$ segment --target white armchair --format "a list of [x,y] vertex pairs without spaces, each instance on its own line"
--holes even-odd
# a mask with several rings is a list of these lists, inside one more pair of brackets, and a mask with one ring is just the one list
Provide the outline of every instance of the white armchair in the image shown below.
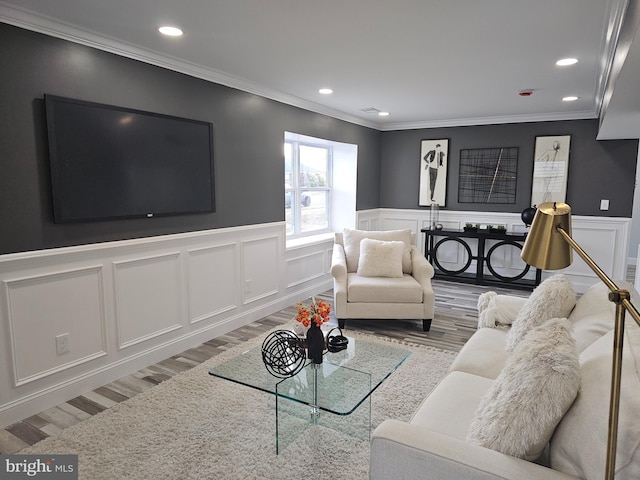
[[331,273],[334,279],[334,309],[340,328],[344,327],[346,319],[414,319],[423,321],[423,331],[429,331],[434,314],[435,298],[431,283],[435,271],[415,244],[415,235],[410,230],[378,231],[346,230],[342,233],[336,233],[333,251]]

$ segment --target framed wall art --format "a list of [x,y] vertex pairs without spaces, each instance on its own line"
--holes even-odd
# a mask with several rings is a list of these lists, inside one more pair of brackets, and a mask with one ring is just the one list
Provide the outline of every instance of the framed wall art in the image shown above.
[[518,164],[518,147],[500,147],[494,148],[462,149],[460,153],[460,163],[458,189],[458,203],[510,204],[516,203],[517,170]]
[[534,164],[531,205],[539,205],[545,202],[566,202],[566,196],[571,135],[562,136],[538,136],[535,141]]
[[449,139],[439,139],[435,140],[422,140],[420,152],[420,171],[419,206],[429,206],[435,203],[442,207],[445,206],[447,179],[447,172],[449,145]]

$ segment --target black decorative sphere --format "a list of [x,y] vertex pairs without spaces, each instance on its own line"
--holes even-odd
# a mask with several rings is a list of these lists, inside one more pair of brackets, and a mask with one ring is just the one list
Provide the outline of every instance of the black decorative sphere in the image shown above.
[[306,353],[302,340],[297,337],[293,332],[286,330],[277,330],[268,335],[263,342],[262,347],[262,358],[268,372],[274,376],[280,378],[285,378],[294,376],[304,367],[306,359]]
[[531,225],[535,216],[537,209],[535,205],[533,207],[529,207],[524,209],[521,214],[521,218],[523,222],[527,227]]

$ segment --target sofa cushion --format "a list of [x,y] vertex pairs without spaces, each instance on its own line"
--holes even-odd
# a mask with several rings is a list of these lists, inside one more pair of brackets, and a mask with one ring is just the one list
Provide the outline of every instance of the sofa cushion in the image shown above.
[[549,277],[537,286],[523,305],[514,321],[506,339],[506,350],[510,353],[531,329],[544,323],[551,318],[564,318],[568,316],[576,303],[576,295],[571,283],[565,275],[560,274]]
[[484,328],[475,332],[471,337],[464,345],[456,357],[450,368],[450,371],[460,371],[492,379],[497,378],[504,366],[507,358],[507,353],[505,349],[505,339],[507,334],[504,330]]
[[361,241],[360,248],[360,255],[357,270],[357,274],[361,276],[372,277],[393,277],[397,278],[403,276],[402,261],[405,245],[403,241],[383,241],[366,238]]
[[493,384],[493,380],[462,372],[450,372],[429,395],[415,413],[410,423],[464,441],[468,434],[471,421],[481,400]]
[[571,332],[571,323],[565,318],[555,318],[531,330],[517,345],[507,360],[504,368],[481,402],[470,426],[469,442],[519,458],[534,460],[540,456],[552,435],[557,424],[574,401],[580,385],[580,371],[577,352]]
[[368,277],[360,276],[354,273],[347,273],[347,294],[349,303],[422,303],[423,295],[423,288],[411,275],[404,275],[400,278]]
[[368,238],[376,240],[389,241],[401,241],[405,243],[405,248],[402,263],[403,273],[410,274],[412,271],[411,253],[412,238],[410,230],[370,231],[344,229],[343,236],[343,240],[347,265],[347,271],[350,273],[355,273],[358,267],[360,252],[360,244],[363,239]]
[[[581,478],[598,479],[604,477],[611,382],[614,332],[610,331],[584,350],[580,356],[582,383],[580,391],[573,405],[558,425],[550,443],[550,457],[551,467],[562,472]],[[628,318],[623,346],[622,373],[616,459],[616,479],[640,479],[640,394],[640,328]]]

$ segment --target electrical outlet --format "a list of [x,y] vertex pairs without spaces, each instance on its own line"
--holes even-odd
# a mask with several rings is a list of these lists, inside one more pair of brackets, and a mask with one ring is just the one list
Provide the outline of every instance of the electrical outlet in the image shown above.
[[61,355],[70,352],[69,341],[69,334],[65,333],[55,337],[56,343],[56,351],[58,355]]

